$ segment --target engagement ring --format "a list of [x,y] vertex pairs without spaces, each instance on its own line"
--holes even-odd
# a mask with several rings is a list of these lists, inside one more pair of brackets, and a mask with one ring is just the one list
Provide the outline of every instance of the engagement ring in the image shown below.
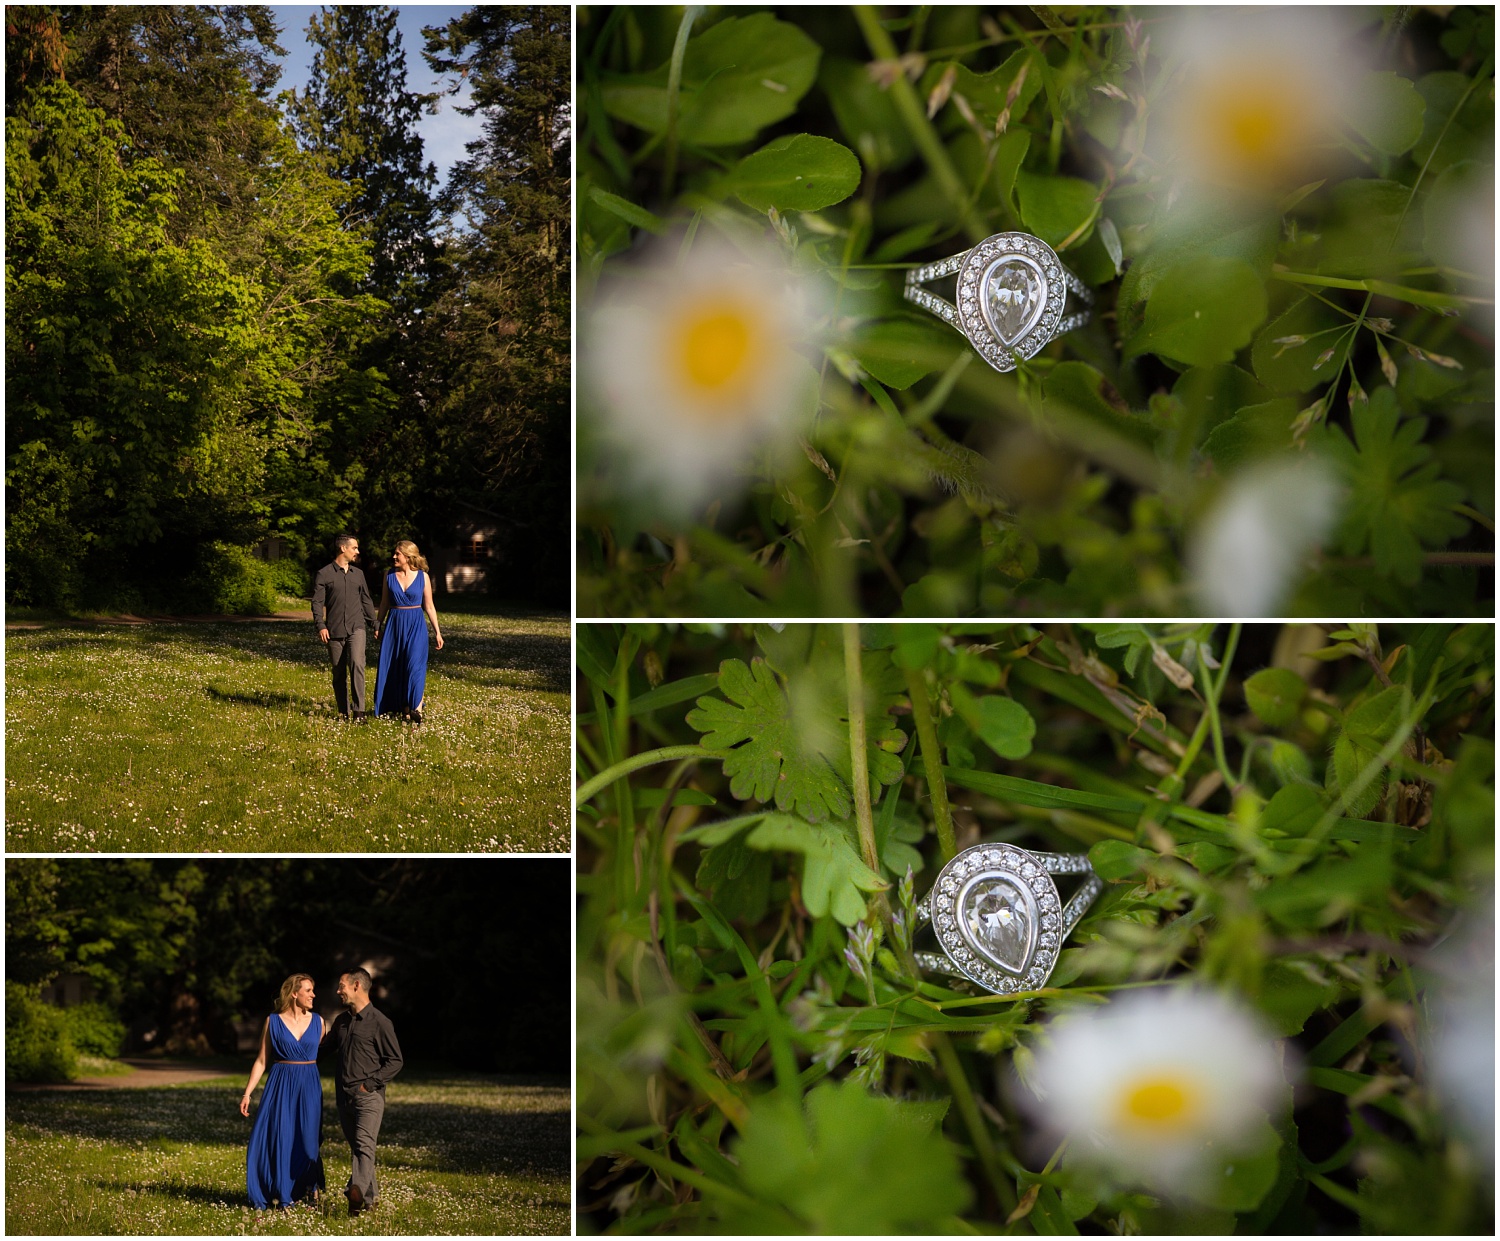
[[[964,334],[979,354],[999,372],[1013,371],[1018,362],[1030,359],[1055,337],[1087,323],[1094,294],[1059,259],[1050,246],[1028,233],[997,233],[966,252],[909,271],[904,292],[906,299],[937,315]],[[956,305],[922,287],[925,283],[956,273]],[[1063,318],[1064,304],[1069,290],[1084,304],[1084,309]]]
[[[917,964],[924,970],[961,978],[1000,996],[1044,987],[1054,968],[1061,945],[1103,889],[1085,854],[1034,853],[1009,844],[980,844],[960,852],[942,868],[930,892],[916,905],[914,930],[931,921],[942,951],[914,953]],[[1064,907],[1051,875],[1083,875],[1084,883]]]

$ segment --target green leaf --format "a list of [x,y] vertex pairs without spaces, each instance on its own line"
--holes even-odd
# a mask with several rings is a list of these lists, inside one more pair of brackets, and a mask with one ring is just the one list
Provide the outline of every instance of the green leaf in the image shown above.
[[[820,49],[798,27],[777,20],[770,12],[724,19],[689,40],[683,60],[677,137],[685,145],[724,146],[751,141],[761,129],[791,115],[816,78]],[[668,123],[668,62],[648,74],[604,76],[601,92],[608,115],[653,133],[664,132]]]
[[1329,192],[1330,216],[1324,227],[1318,272],[1345,277],[1370,278],[1391,277],[1419,258],[1418,237],[1419,213],[1409,210],[1412,188],[1392,180],[1356,179],[1339,183]]
[[863,159],[872,165],[871,172],[898,169],[915,155],[915,146],[892,100],[890,91],[882,88],[871,76],[865,62],[829,56],[824,59],[818,80],[846,140]]
[[1227,475],[1268,457],[1289,455],[1292,444],[1292,425],[1300,411],[1300,401],[1289,398],[1278,399],[1242,408],[1212,431],[1204,443],[1204,450],[1219,471]]
[[604,190],[596,185],[591,185],[587,192],[588,198],[608,211],[632,225],[658,235],[665,233],[668,227],[665,221],[651,212],[619,196]]
[[[1318,365],[1320,356],[1343,340],[1339,329],[1350,323],[1319,299],[1309,296],[1300,298],[1257,334],[1252,349],[1252,365],[1258,380],[1276,393],[1302,393],[1331,380],[1335,374],[1333,359]],[[1304,343],[1296,343],[1290,338],[1305,337]]]
[[809,823],[789,815],[770,814],[745,838],[749,847],[762,850],[782,850],[800,853],[804,859],[802,897],[808,911],[815,917],[831,915],[843,925],[853,925],[866,917],[866,899],[861,893],[880,890],[886,886],[884,881],[864,864],[850,840],[847,831],[839,825]]
[[924,322],[903,318],[874,321],[861,326],[848,345],[849,352],[868,373],[886,387],[903,391],[927,375],[946,369],[965,347],[961,338],[951,332]]
[[742,836],[735,834],[722,843],[704,849],[696,876],[699,889],[712,894],[715,904],[725,918],[754,924],[763,918],[769,903],[772,874],[772,860],[765,852],[752,849]]
[[1189,365],[1210,365],[1232,361],[1237,351],[1247,345],[1267,314],[1267,298],[1260,278],[1248,263],[1235,258],[1201,258],[1171,265],[1158,278],[1147,302],[1143,326],[1126,344],[1126,357],[1150,351]]
[[810,1090],[801,1105],[778,1092],[755,1099],[734,1151],[745,1186],[767,1206],[721,1206],[727,1228],[745,1233],[782,1231],[769,1203],[790,1213],[804,1231],[826,1234],[882,1234],[929,1231],[931,1222],[965,1210],[972,1196],[955,1148],[944,1137],[929,1105],[905,1103],[867,1093],[858,1083],[848,1079],[842,1083],[824,1082]]
[[1359,106],[1352,119],[1353,126],[1376,150],[1389,155],[1399,155],[1411,149],[1422,135],[1426,104],[1413,82],[1391,71],[1372,71],[1363,76],[1358,86]]
[[975,696],[960,684],[952,684],[949,692],[955,711],[961,715],[972,731],[1003,758],[1020,759],[1030,753],[1036,729],[1035,721],[1022,705],[1010,698],[998,695]]
[[1043,382],[1043,415],[1056,418],[1060,412],[1083,417],[1138,443],[1149,445],[1155,440],[1155,430],[1145,418],[1132,412],[1119,395],[1096,368],[1084,362],[1066,361],[1053,366]]
[[1353,443],[1341,428],[1332,429],[1325,441],[1344,475],[1350,494],[1339,530],[1341,545],[1347,555],[1370,550],[1380,571],[1410,585],[1422,577],[1422,546],[1439,546],[1465,532],[1468,524],[1452,510],[1466,494],[1457,484],[1439,479],[1441,467],[1431,460],[1433,450],[1422,441],[1427,425],[1426,419],[1402,419],[1394,390],[1383,386],[1352,410]]
[[805,133],[780,137],[743,159],[729,175],[727,186],[745,204],[758,211],[777,210],[817,211],[844,200],[858,188],[861,175],[859,161],[849,149],[830,139]]
[[1266,668],[1245,679],[1244,687],[1247,703],[1253,713],[1266,724],[1276,728],[1284,727],[1295,720],[1308,690],[1306,682],[1292,670],[1283,668]]
[[1151,852],[1124,841],[1107,840],[1096,843],[1089,850],[1090,864],[1101,879],[1111,882],[1117,882],[1142,873],[1147,863],[1155,857]]
[[704,734],[700,742],[710,750],[731,751],[723,763],[734,797],[775,804],[779,809],[798,812],[814,822],[828,818],[845,819],[850,812],[850,791],[828,755],[841,741],[847,751],[847,736],[821,713],[806,723],[794,719],[791,701],[767,661],[756,658],[749,667],[736,658],[721,663],[718,688],[730,701],[704,696],[686,717],[687,724]]
[[1057,246],[1087,221],[1095,210],[1099,192],[1097,187],[1089,182],[1070,177],[1039,175],[1022,171],[1017,175],[1016,188],[1022,221],[1030,231],[1052,246]]

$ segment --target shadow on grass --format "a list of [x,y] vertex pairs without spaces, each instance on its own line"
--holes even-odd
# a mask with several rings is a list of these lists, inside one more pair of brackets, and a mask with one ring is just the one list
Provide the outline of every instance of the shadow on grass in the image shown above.
[[305,714],[315,714],[329,713],[327,705],[309,697],[266,691],[247,693],[232,693],[223,691],[210,684],[204,687],[205,694],[214,701],[268,710],[275,709],[294,711]]
[[188,1202],[210,1207],[235,1206],[249,1206],[248,1191],[236,1194],[204,1185],[194,1185],[147,1183],[101,1179],[91,1181],[93,1187],[114,1193],[135,1195],[141,1199],[162,1198]]
[[[245,656],[325,672],[331,670],[326,647],[319,641],[309,622],[306,629],[279,622],[177,622],[166,620],[129,628],[103,628],[87,624],[36,631],[14,631],[8,638],[20,652],[47,653],[91,646],[100,649],[148,650],[163,646],[208,650],[219,656]],[[570,640],[566,632],[557,635],[536,633],[502,634],[472,633],[459,629],[449,632],[443,652],[429,652],[429,675],[440,678],[446,675],[518,691],[569,692],[571,684]],[[380,646],[372,640],[367,645],[367,669],[378,668]]]
[[[146,1088],[114,1091],[13,1093],[7,1098],[6,1127],[11,1141],[21,1124],[54,1137],[146,1147],[141,1156],[167,1142],[243,1149],[248,1143],[251,1122],[240,1117],[233,1106],[237,1085],[200,1087]],[[402,1148],[401,1160],[419,1169],[441,1172],[569,1175],[571,1110],[515,1110],[400,1099],[399,1091],[387,1104],[377,1149]],[[332,1089],[324,1089],[322,1157],[347,1160],[349,1151],[343,1140]],[[221,1111],[205,1098],[205,1092],[221,1100]],[[204,1201],[220,1202],[224,1195],[215,1193]]]

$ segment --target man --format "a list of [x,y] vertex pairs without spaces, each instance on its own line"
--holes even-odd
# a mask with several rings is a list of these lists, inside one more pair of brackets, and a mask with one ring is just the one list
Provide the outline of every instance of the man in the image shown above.
[[334,560],[320,571],[316,577],[312,598],[313,619],[321,640],[329,648],[333,669],[333,683],[339,715],[349,719],[350,706],[345,680],[352,690],[354,721],[366,722],[365,668],[366,664],[366,628],[375,624],[376,611],[362,572],[352,566],[359,555],[359,542],[353,536],[340,535],[333,542]]
[[352,1217],[374,1206],[379,1198],[375,1169],[375,1148],[384,1109],[386,1086],[402,1068],[403,1059],[390,1019],[373,1006],[370,999],[371,975],[361,967],[340,976],[336,994],[347,1010],[335,1020],[323,1045],[336,1057],[335,1078],[338,1116],[352,1153],[351,1177],[345,1191]]

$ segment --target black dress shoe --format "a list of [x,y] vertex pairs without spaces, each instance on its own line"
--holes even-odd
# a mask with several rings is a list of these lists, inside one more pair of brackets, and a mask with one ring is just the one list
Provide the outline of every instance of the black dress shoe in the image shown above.
[[363,1196],[358,1186],[351,1183],[344,1191],[349,1200],[349,1214],[351,1217],[359,1215],[363,1208]]

